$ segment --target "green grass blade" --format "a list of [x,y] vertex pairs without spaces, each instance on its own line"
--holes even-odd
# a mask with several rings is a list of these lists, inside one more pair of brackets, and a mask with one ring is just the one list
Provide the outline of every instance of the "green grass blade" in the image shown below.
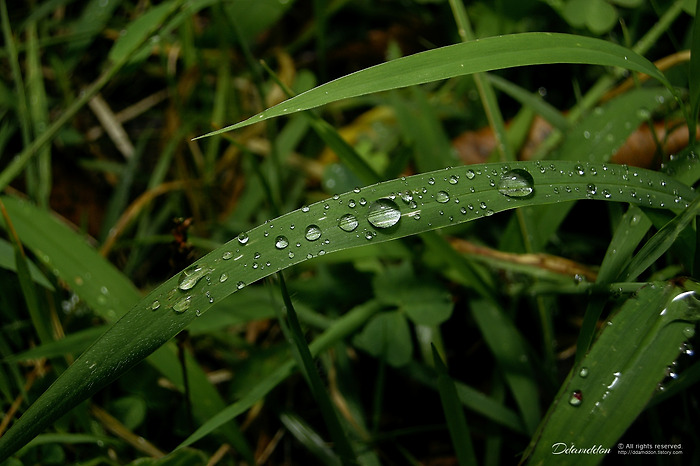
[[[156,288],[113,326],[74,363],[25,413],[0,440],[0,457],[5,457],[43,429],[46,425],[156,350],[214,304],[251,283],[298,263],[336,251],[388,241],[468,221],[523,206],[583,199],[594,199],[635,203],[654,208],[685,207],[697,196],[692,189],[662,174],[638,169],[636,177],[630,177],[626,167],[568,162],[553,162],[546,165],[536,162],[515,162],[510,164],[487,164],[443,170],[389,181],[351,191],[286,214],[243,233]],[[32,210],[26,203],[8,198],[4,202],[20,211]],[[65,253],[67,245],[57,239],[56,246]],[[38,235],[36,230],[27,227],[27,235]]]
[[698,112],[700,112],[700,80],[693,77],[700,76],[700,22],[698,19],[698,6],[700,6],[700,0],[696,0],[696,14],[693,22],[691,40],[691,54],[689,75],[692,77],[689,80],[690,102],[690,114],[688,120],[688,125],[690,137],[690,145],[695,144],[696,131],[692,130],[697,127],[698,117]]
[[286,309],[289,328],[287,332],[296,354],[297,364],[302,370],[311,391],[333,440],[342,464],[349,464],[357,461],[346,434],[338,418],[337,413],[323,384],[308,346],[305,339],[291,299],[287,290],[283,274],[279,273],[280,286]]
[[300,94],[239,123],[206,134],[200,137],[207,137],[242,127],[271,118],[313,108],[339,100],[397,88],[486,71],[530,65],[561,63],[578,63],[620,67],[648,74],[670,88],[670,85],[662,73],[648,60],[628,49],[613,43],[587,37],[554,33],[522,33],[482,39],[440,48],[393,60],[337,79]]
[[[629,299],[613,317],[580,366],[570,373],[554,401],[538,435],[533,438],[529,453],[529,465],[548,464],[554,460],[558,464],[597,464],[608,449],[614,450],[614,444],[644,408],[667,373],[667,369],[678,356],[682,345],[694,332],[695,324],[700,318],[700,304],[694,291],[685,291],[671,285],[655,284],[641,289],[636,297]],[[597,448],[597,454],[554,454],[566,447],[580,449]]]
[[689,223],[695,219],[700,209],[700,198],[697,198],[682,212],[658,231],[642,248],[632,259],[625,272],[624,271],[623,281],[630,281],[634,280],[663,254],[669,249]]
[[468,465],[473,465],[477,464],[476,457],[471,440],[471,436],[454,383],[447,373],[447,369],[438,352],[434,346],[432,346],[433,359],[438,376],[437,381],[439,393],[452,442],[458,462],[461,466]]
[[[218,413],[194,432],[177,447],[181,448],[190,445],[208,435],[218,427],[225,424],[252,407],[254,403],[261,399],[294,371],[295,365],[293,360],[287,360],[267,376],[245,391],[244,396]],[[340,318],[326,331],[314,340],[309,346],[312,356],[316,356],[337,341],[353,333],[378,311],[377,303],[370,302],[355,308]]]
[[521,335],[513,323],[498,306],[485,300],[478,300],[471,303],[472,315],[495,358],[515,400],[528,433],[533,433],[537,427],[541,416],[538,388],[536,384],[533,368],[527,356],[529,352]]

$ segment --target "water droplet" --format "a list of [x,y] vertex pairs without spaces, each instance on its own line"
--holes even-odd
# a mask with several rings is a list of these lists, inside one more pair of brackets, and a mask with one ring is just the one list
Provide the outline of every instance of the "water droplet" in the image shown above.
[[255,259],[259,259],[261,256],[262,255],[258,252],[255,252],[253,258]]
[[434,177],[433,179],[432,177],[428,179],[428,184],[432,185],[436,184],[435,183]]
[[301,211],[305,213],[309,212],[310,208],[307,206],[303,206],[301,209]]
[[350,214],[346,214],[339,218],[338,225],[341,230],[348,232],[352,232],[358,227],[359,223],[357,219],[354,215]]
[[476,176],[474,171],[472,169],[468,169],[466,172],[466,177],[470,180],[474,179],[475,175]]
[[687,338],[692,338],[695,334],[695,327],[690,326],[683,329],[683,335]]
[[449,177],[448,182],[453,185],[457,184],[459,180],[459,178],[457,175],[453,175]]
[[282,249],[286,248],[289,244],[289,243],[288,239],[284,236],[281,235],[276,237],[275,242],[275,247],[278,249]]
[[569,400],[569,404],[572,406],[577,407],[581,405],[583,400],[582,392],[579,390],[574,390],[571,395],[570,399]]
[[240,234],[239,235],[237,238],[239,242],[239,243],[244,245],[248,242],[249,238],[247,234],[244,232]]
[[445,203],[449,202],[450,198],[449,194],[447,192],[443,191],[438,191],[435,196],[436,201],[440,203]]
[[409,191],[405,191],[405,192],[400,194],[400,197],[403,202],[407,204],[411,203],[413,200],[413,196],[411,192]]
[[292,259],[296,256],[295,255],[294,252],[290,251],[288,255],[289,258]]
[[222,273],[219,278],[219,282],[223,283],[224,282],[228,279],[228,274],[224,273]]
[[584,131],[583,133],[583,137],[586,139],[590,139],[590,137],[591,135],[589,131]]
[[463,206],[460,210],[460,211],[462,214],[466,214],[467,213],[467,209],[464,207]]
[[313,224],[308,226],[307,227],[305,231],[305,238],[310,241],[314,241],[320,238],[322,234],[322,233],[321,229],[316,225]]
[[211,269],[200,265],[193,265],[184,270],[179,277],[178,286],[179,289],[185,291],[191,289],[196,285],[198,281],[206,275],[211,272]]
[[368,210],[368,215],[367,219],[371,225],[377,228],[388,228],[397,224],[401,217],[401,213],[396,203],[389,199],[381,198],[371,204]]
[[210,291],[207,291],[206,294],[205,294],[210,304],[214,302],[214,298],[211,295]]
[[353,190],[354,193],[360,193],[361,189],[360,187],[355,187]]
[[590,195],[595,195],[597,192],[597,188],[595,184],[590,183],[590,184],[587,185],[587,193]]
[[517,168],[506,172],[499,178],[498,191],[505,196],[513,198],[530,198],[534,193],[534,181],[532,175],[525,170]]
[[666,371],[666,376],[672,378],[672,379],[676,379],[678,378],[678,374],[673,366],[667,366]]
[[585,378],[588,376],[589,372],[588,368],[586,367],[582,367],[579,372],[579,376],[583,378]]
[[355,200],[351,199],[348,202],[348,207],[353,208],[357,207],[356,206],[356,204]]
[[182,313],[189,309],[190,304],[191,300],[191,296],[185,296],[176,302],[173,306],[173,310],[178,313]]
[[157,310],[160,306],[160,302],[158,300],[154,300],[151,306],[152,311],[153,310]]
[[681,345],[680,350],[682,353],[688,356],[694,356],[694,350],[693,346],[689,343],[686,342]]
[[200,317],[202,314],[201,310],[197,309],[195,312],[196,317]]
[[237,284],[237,289],[239,290],[245,287],[246,286],[244,282],[243,281],[239,281]]
[[234,254],[230,251],[227,251],[223,253],[222,258],[224,260],[230,260],[233,255]]

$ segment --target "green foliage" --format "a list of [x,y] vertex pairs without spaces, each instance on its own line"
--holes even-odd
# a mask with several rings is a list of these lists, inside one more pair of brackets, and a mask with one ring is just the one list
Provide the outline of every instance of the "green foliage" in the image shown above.
[[[682,443],[685,459],[698,457],[687,429],[673,427],[696,417],[698,366],[691,358],[698,312],[698,197],[693,187],[700,178],[694,138],[700,98],[697,74],[698,27],[685,0],[663,7],[641,0],[475,2],[414,2],[401,13],[381,2],[228,2],[46,1],[30,11],[0,0],[4,44],[0,104],[0,316],[1,458],[9,464],[156,464],[255,463],[393,464],[437,461],[437,455],[454,457],[460,464],[511,462],[597,464],[602,455],[555,455],[558,446],[593,447],[616,456],[616,444],[646,442],[648,433],[664,432],[658,443]],[[488,124],[489,143],[468,164],[459,142],[476,136],[463,131]],[[383,34],[378,59],[367,63],[367,44],[347,48],[368,23]],[[688,36],[691,60],[661,71],[650,61],[675,54]],[[541,118],[551,124],[542,140],[531,140],[530,125]],[[633,143],[631,164],[617,163]],[[680,144],[672,131],[691,128]],[[615,85],[630,72],[632,88]]]

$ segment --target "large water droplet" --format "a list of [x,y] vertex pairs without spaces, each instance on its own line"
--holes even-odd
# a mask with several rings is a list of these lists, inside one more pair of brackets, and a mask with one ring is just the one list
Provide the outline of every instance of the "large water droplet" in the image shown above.
[[441,203],[445,203],[449,202],[450,198],[449,194],[447,192],[443,191],[438,191],[435,196],[437,202]]
[[249,239],[248,235],[244,232],[240,234],[239,235],[237,238],[240,244],[244,244],[243,245],[247,243]]
[[178,285],[179,289],[185,291],[191,289],[196,285],[198,281],[206,275],[211,272],[211,269],[200,265],[193,265],[184,270],[181,274],[179,278]]
[[397,224],[402,216],[396,203],[389,199],[381,198],[371,204],[368,210],[368,216],[367,218],[370,224],[377,228],[388,228]]
[[583,400],[582,392],[579,390],[574,390],[571,395],[569,400],[569,404],[572,406],[576,407],[581,405]]
[[532,176],[527,170],[517,168],[508,171],[501,175],[498,185],[498,191],[502,194],[508,197],[521,199],[531,197],[534,193],[534,181]]
[[286,248],[289,244],[289,243],[288,239],[284,236],[281,235],[276,237],[275,242],[275,247],[278,249],[282,249]]
[[189,309],[191,300],[191,296],[185,296],[176,302],[173,306],[173,310],[178,313],[182,313]]
[[322,233],[321,229],[316,225],[313,224],[308,226],[307,227],[305,231],[305,238],[310,241],[314,241],[320,238],[322,234]]
[[352,232],[358,227],[359,223],[357,219],[354,215],[350,214],[346,214],[339,218],[338,224],[339,228],[347,232]]

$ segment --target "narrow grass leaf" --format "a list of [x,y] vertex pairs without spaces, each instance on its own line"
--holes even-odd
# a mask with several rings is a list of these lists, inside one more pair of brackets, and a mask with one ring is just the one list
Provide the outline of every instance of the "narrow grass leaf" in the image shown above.
[[[295,364],[293,360],[288,359],[262,380],[258,380],[244,392],[243,397],[219,412],[200,427],[177,447],[181,448],[190,445],[208,435],[217,428],[233,419],[246,411],[284,380],[294,372]],[[316,356],[321,352],[329,347],[337,341],[353,333],[366,322],[369,317],[378,311],[377,303],[369,302],[355,308],[341,317],[327,330],[313,341],[309,346],[312,356]]]
[[[694,333],[696,323],[700,318],[700,304],[694,291],[686,291],[672,285],[654,284],[641,289],[636,297],[629,299],[613,317],[580,365],[569,374],[526,453],[526,457],[532,465],[549,464],[554,458],[558,464],[597,465],[605,453],[615,454],[614,444],[641,412],[667,375],[672,363],[678,356],[682,345]],[[582,449],[597,448],[595,454],[553,454],[567,447]]]
[[[581,199],[594,199],[635,203],[654,208],[685,207],[697,196],[692,189],[662,174],[639,169],[636,177],[630,178],[627,167],[562,162],[543,164],[536,162],[515,162],[508,164],[488,164],[437,171],[389,181],[357,189],[291,212],[245,232],[202,258],[178,275],[167,280],[137,304],[76,360],[0,440],[0,457],[5,457],[42,430],[46,425],[156,350],[214,304],[251,283],[295,264],[336,251],[371,244],[376,244],[488,216],[517,207]],[[62,242],[51,237],[61,254],[68,254],[67,241],[85,250],[86,246],[72,234]],[[27,214],[34,210],[26,204],[8,197],[3,199],[31,223]],[[20,237],[28,244],[24,234],[40,246],[48,240],[28,225]],[[49,256],[54,253],[49,249],[37,256]],[[80,286],[71,272],[71,283]],[[91,260],[101,269],[105,263]]]
[[435,368],[438,374],[437,384],[440,397],[448,428],[457,459],[459,464],[463,466],[477,464],[476,457],[472,443],[471,436],[462,407],[457,394],[454,383],[447,373],[447,369],[435,347],[433,345],[432,350]]
[[486,77],[496,88],[504,92],[521,103],[524,106],[531,108],[535,113],[543,118],[547,121],[555,128],[561,131],[565,131],[569,129],[571,124],[558,109],[547,102],[537,93],[532,93],[516,85],[509,81],[494,74],[487,74]]
[[648,60],[628,49],[610,42],[582,36],[553,33],[524,33],[487,38],[448,46],[397,59],[359,71],[324,84],[285,101],[244,121],[204,135],[199,137],[208,137],[275,117],[313,108],[339,100],[397,88],[486,71],[538,64],[571,63],[593,64],[620,67],[648,74],[670,88],[670,85],[662,73]]
[[539,391],[536,383],[533,369],[527,357],[528,352],[521,335],[513,324],[495,304],[485,300],[478,300],[471,303],[471,313],[499,366],[517,404],[525,426],[529,433],[533,433],[536,429],[541,417],[539,398]]
[[700,209],[700,198],[696,198],[690,205],[671,221],[670,221],[653,236],[632,259],[623,275],[624,281],[630,281],[634,280],[672,246],[675,241],[690,222],[696,218]]
[[322,382],[311,353],[305,339],[292,302],[286,287],[284,276],[280,272],[278,276],[280,283],[281,293],[285,304],[290,335],[293,348],[297,356],[297,364],[301,368],[307,382],[333,440],[342,464],[356,463],[356,459],[348,438],[339,420],[338,415]]
[[342,465],[338,457],[317,432],[306,422],[296,414],[289,412],[280,413],[280,420],[290,433],[311,453],[325,465],[336,466]]
[[132,56],[153,33],[158,30],[169,16],[182,4],[182,0],[169,0],[151,8],[146,12],[131,22],[123,32],[110,50],[108,57],[109,60],[116,63],[124,61],[128,57]]
[[[700,22],[696,15],[693,21],[691,36],[691,52],[689,76],[692,78],[689,80],[690,102],[690,114],[688,120],[688,124],[690,139],[690,144],[693,145],[695,141],[696,131],[693,129],[697,127],[698,117],[698,112],[700,112],[700,80],[693,78],[700,75]],[[697,6],[700,5],[700,0],[696,0],[696,12],[698,11]]]

